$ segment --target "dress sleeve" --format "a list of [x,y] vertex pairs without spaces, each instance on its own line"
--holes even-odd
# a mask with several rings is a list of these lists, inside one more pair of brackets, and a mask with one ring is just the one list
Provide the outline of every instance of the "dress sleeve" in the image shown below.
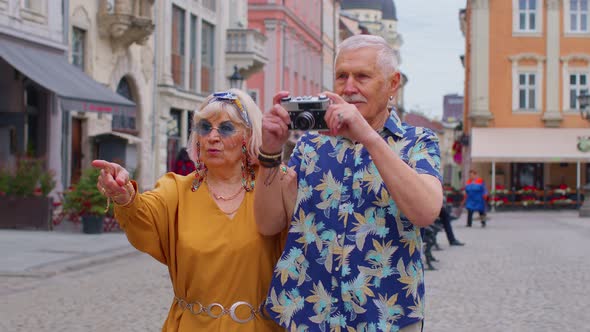
[[439,140],[435,133],[431,130],[427,128],[422,128],[418,136],[414,146],[411,148],[411,152],[409,158],[409,164],[418,174],[428,174],[434,176],[442,183],[442,177],[440,173],[441,161],[440,159]]
[[[177,184],[173,175],[170,173],[160,179],[153,190],[142,193],[138,193],[130,204],[126,206],[115,206],[115,217],[126,234],[129,241],[135,248],[152,256],[162,263],[168,265],[170,249],[169,244],[169,225],[176,212],[178,204],[178,195]],[[137,185],[133,181],[133,185],[137,193]]]

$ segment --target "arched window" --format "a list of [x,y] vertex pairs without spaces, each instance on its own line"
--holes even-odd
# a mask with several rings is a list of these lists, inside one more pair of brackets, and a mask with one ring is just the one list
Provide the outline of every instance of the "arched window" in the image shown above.
[[[118,109],[113,112],[112,125],[113,130],[137,134],[138,130],[136,126],[136,110],[131,111],[126,109]],[[130,100],[136,102],[133,93],[132,86],[127,78],[123,77],[120,81],[117,87],[117,93],[122,96]]]

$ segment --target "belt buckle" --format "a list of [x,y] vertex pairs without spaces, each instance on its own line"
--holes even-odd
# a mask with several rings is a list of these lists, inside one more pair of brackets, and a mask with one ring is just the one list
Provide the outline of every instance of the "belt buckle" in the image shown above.
[[[229,312],[231,319],[239,323],[246,323],[254,319],[255,317],[255,312],[254,307],[250,304],[244,301],[238,301],[233,304],[230,308]],[[236,314],[236,309],[242,305],[246,305],[250,310],[250,316],[244,319],[240,319]]]

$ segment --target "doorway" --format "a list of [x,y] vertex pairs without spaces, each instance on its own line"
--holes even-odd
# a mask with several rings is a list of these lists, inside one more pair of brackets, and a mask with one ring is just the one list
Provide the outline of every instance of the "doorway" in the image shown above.
[[72,184],[77,183],[81,175],[82,169],[82,127],[83,120],[79,118],[72,118],[72,124],[71,147],[72,151],[71,172],[71,176],[70,183]]
[[512,173],[511,184],[512,188],[520,189],[526,186],[533,186],[538,189],[544,189],[544,170],[543,163],[511,163],[511,175]]

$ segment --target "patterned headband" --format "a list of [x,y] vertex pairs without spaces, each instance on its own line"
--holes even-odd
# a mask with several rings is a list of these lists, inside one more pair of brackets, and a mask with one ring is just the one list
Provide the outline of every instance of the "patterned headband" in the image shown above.
[[219,101],[232,104],[236,106],[247,126],[247,127],[251,128],[251,124],[248,115],[246,107],[243,105],[237,95],[228,91],[223,92],[217,92],[213,94],[213,98],[210,100],[208,104],[213,103],[211,102]]

